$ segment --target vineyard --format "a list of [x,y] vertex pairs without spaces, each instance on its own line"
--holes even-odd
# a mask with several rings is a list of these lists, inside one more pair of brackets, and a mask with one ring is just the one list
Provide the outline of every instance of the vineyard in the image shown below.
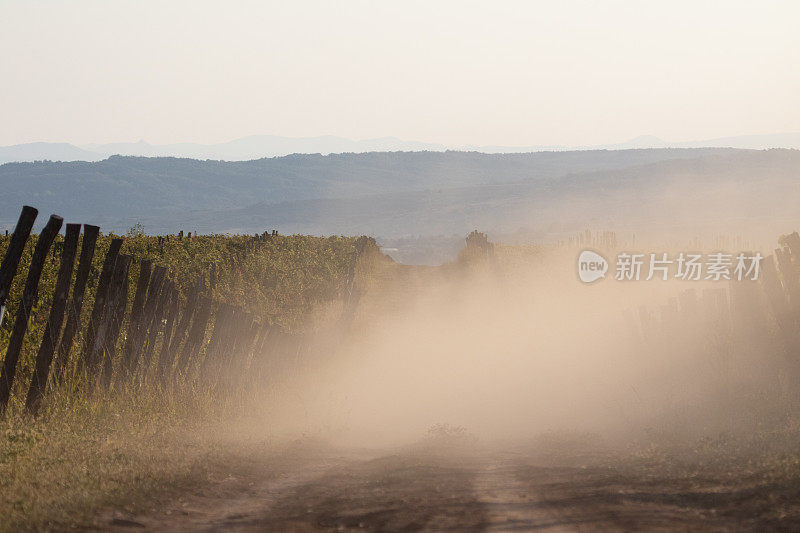
[[13,235],[0,238],[0,253],[3,257],[0,292],[4,315],[0,336],[0,346],[5,354],[0,379],[0,410],[39,412],[50,389],[61,388],[82,396],[93,391],[147,387],[176,390],[217,387],[224,381],[241,383],[246,374],[252,383],[267,380],[271,361],[302,359],[313,342],[314,328],[329,327],[314,318],[313,310],[326,306],[339,316],[335,327],[341,327],[357,298],[354,276],[359,255],[375,251],[374,241],[364,238],[285,236],[272,232],[251,236],[191,235],[146,236],[133,227],[127,236],[102,235],[96,226],[67,223],[54,214],[39,235],[29,235],[38,211],[25,206]]

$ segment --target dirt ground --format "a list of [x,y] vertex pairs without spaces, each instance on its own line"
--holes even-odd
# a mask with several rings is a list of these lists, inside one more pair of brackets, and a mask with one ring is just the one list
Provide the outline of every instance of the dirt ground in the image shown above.
[[273,457],[218,466],[209,484],[154,502],[148,510],[104,509],[91,522],[84,525],[83,530],[226,531],[492,531],[751,531],[800,529],[800,489],[795,484],[764,480],[763,476],[687,474],[660,476],[613,467],[560,466],[537,463],[524,453],[474,451],[465,453],[442,450],[407,450],[388,453],[307,448]]

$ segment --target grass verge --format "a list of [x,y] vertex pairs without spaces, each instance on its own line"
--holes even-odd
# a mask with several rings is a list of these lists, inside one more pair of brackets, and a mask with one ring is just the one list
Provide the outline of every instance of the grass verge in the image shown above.
[[155,497],[207,482],[214,467],[234,457],[248,445],[247,440],[232,437],[235,420],[220,424],[224,413],[234,411],[230,405],[218,404],[208,397],[184,398],[180,401],[154,393],[123,394],[73,404],[56,395],[51,396],[50,409],[37,419],[15,413],[0,422],[0,531],[41,530],[59,530],[91,525],[92,518],[102,508],[113,507],[135,512]]

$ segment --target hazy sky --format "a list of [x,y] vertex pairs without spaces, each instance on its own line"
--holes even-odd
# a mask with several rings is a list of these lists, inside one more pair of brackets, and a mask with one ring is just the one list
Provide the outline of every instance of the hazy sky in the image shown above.
[[744,134],[800,131],[800,1],[687,1],[569,2],[365,1],[226,1],[0,0],[0,146],[31,141],[109,142],[145,140],[155,143],[186,141],[216,143],[251,134],[310,136],[332,134],[357,139],[386,136],[458,145],[599,144],[649,134],[676,141]]

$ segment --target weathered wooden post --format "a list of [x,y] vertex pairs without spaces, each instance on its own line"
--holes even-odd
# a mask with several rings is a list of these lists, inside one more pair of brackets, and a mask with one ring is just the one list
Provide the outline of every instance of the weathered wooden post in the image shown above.
[[63,223],[63,219],[56,215],[51,215],[50,219],[40,234],[34,251],[21,301],[18,308],[12,333],[0,373],[0,415],[4,412],[8,403],[13,385],[18,361],[31,311],[37,298],[38,285],[47,254]]
[[150,369],[150,365],[159,333],[161,329],[165,309],[168,303],[168,296],[174,284],[165,277],[162,283],[162,287],[152,316],[151,323],[144,346],[142,358],[141,377],[143,381]]
[[202,295],[199,299],[198,307],[181,357],[179,368],[184,374],[188,374],[189,364],[196,359],[201,348],[204,338],[211,311],[211,299]]
[[2,263],[0,266],[0,326],[2,326],[5,313],[5,306],[7,297],[20,260],[31,231],[34,222],[38,214],[38,210],[29,206],[24,205]]
[[247,319],[247,313],[237,306],[233,306],[231,315],[228,322],[227,331],[222,345],[220,348],[220,355],[218,365],[218,376],[225,386],[229,386],[231,378],[238,361],[238,354],[242,345],[242,337],[243,325]]
[[152,266],[152,261],[146,259],[139,264],[139,278],[136,282],[136,291],[133,297],[133,303],[131,306],[131,317],[128,326],[128,336],[125,340],[125,349],[122,355],[122,364],[120,375],[127,375],[131,370],[131,364],[134,360],[133,354],[136,348],[140,344],[142,335],[142,318],[144,314],[144,304],[147,297],[147,289],[150,283],[150,273]]
[[56,380],[62,379],[68,361],[74,338],[80,324],[83,301],[99,232],[99,227],[91,225],[84,225],[84,233],[81,247],[81,251],[75,283],[72,292],[72,297],[67,308],[67,321],[59,345],[53,374]]
[[100,361],[92,358],[95,353],[95,347],[97,332],[104,313],[109,290],[110,281],[113,274],[114,266],[122,244],[124,239],[113,239],[110,245],[104,261],[95,296],[94,305],[86,333],[86,341],[83,348],[83,353],[82,362],[91,374],[95,371],[97,366]]
[[162,266],[155,266],[151,276],[146,299],[143,310],[141,320],[141,327],[136,338],[133,341],[129,359],[127,359],[126,370],[125,374],[120,374],[119,379],[124,379],[127,375],[131,375],[135,373],[143,350],[148,331],[151,327],[155,311],[166,274],[166,268]]
[[149,260],[143,260],[140,264],[140,270],[135,293],[132,305],[127,337],[125,344],[120,372],[120,377],[131,372],[131,366],[134,359],[134,353],[136,349],[140,344],[142,335],[142,322],[146,297],[151,275],[152,262]]
[[[110,335],[114,340],[113,346],[116,347],[117,341],[121,332],[127,306],[129,292],[130,280],[129,276],[130,272],[130,268],[134,260],[133,256],[126,256],[123,265],[123,269],[120,275],[122,278],[122,285],[118,288],[119,294],[115,299],[115,303],[113,319],[111,325],[111,330]],[[112,352],[111,355],[115,355],[116,352]]]
[[233,307],[226,303],[219,303],[217,309],[214,320],[214,324],[208,346],[207,345],[206,356],[201,366],[201,375],[205,380],[210,375],[219,358],[220,348],[226,341],[225,337],[232,313]]
[[74,267],[76,252],[82,224],[66,224],[64,245],[62,248],[61,261],[51,307],[41,344],[36,358],[36,362],[26,400],[26,409],[31,412],[36,412],[42,395],[46,386],[54,354],[64,317],[70,281]]
[[259,335],[254,347],[254,352],[252,362],[249,371],[250,376],[254,380],[263,380],[266,374],[266,370],[268,358],[268,351],[270,343],[270,338],[273,333],[273,327],[268,324],[263,324],[261,328]]
[[116,261],[111,281],[111,286],[104,316],[98,329],[98,336],[95,345],[95,350],[99,352],[94,355],[94,359],[102,361],[102,369],[101,384],[106,390],[110,387],[113,370],[113,358],[116,351],[117,342],[127,303],[128,291],[128,273],[133,258],[129,255],[119,254]]
[[232,348],[228,373],[232,379],[237,379],[244,370],[246,361],[252,346],[252,337],[254,321],[252,313],[247,312],[240,310],[238,318],[236,322],[235,342]]
[[170,356],[170,344],[173,337],[173,332],[175,328],[175,324],[178,314],[180,300],[178,291],[172,283],[171,288],[167,297],[169,302],[166,309],[166,320],[163,339],[158,358],[159,378],[164,385],[167,377],[170,375],[174,361]]
[[187,301],[175,332],[170,342],[168,355],[169,359],[175,363],[174,369],[174,373],[178,372],[182,363],[182,359],[178,355],[182,353],[180,349],[183,342],[189,330],[192,319],[195,313],[198,297],[199,299],[199,290],[196,286],[192,286],[187,297]]

